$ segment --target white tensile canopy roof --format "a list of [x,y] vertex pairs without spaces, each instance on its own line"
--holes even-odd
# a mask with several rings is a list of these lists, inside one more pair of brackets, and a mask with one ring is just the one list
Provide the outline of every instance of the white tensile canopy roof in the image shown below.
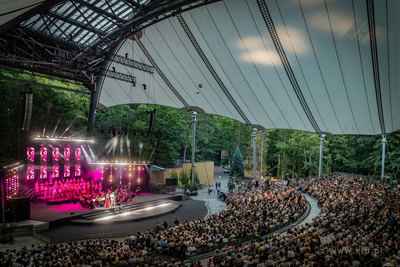
[[[400,1],[394,0],[379,1],[367,0],[226,0],[202,6],[161,21],[147,28],[137,35],[122,42],[114,52],[122,56],[154,66],[156,70],[151,74],[113,62],[106,64],[108,70],[136,76],[136,85],[100,75],[96,86],[100,90],[99,109],[123,104],[136,103],[163,105],[228,117],[255,127],[270,129],[292,129],[312,132],[338,134],[360,134],[371,135],[394,132],[400,130],[400,121],[397,117],[400,112],[400,16]],[[25,6],[35,7],[39,0],[29,0]],[[14,1],[10,8],[16,10],[15,4],[21,1]],[[0,25],[11,19],[3,17]],[[8,16],[17,16],[19,12],[11,12]]]

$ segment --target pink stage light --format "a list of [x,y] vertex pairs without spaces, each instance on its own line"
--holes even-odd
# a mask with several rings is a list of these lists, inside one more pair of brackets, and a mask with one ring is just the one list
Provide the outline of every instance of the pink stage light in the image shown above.
[[40,150],[40,160],[45,162],[46,160],[47,162],[47,148],[45,147],[41,147]]
[[71,152],[69,146],[68,148],[64,148],[64,161],[70,161],[70,154]]
[[59,148],[53,148],[52,154],[53,158],[53,162],[57,161],[58,163],[59,159]]
[[27,150],[27,160],[33,162],[34,162],[35,148],[33,147],[28,147]]
[[46,179],[47,177],[47,166],[45,165],[41,166],[40,167],[40,179]]
[[142,170],[145,170],[143,167]]
[[70,164],[66,164],[65,166],[64,164],[64,177],[70,177]]
[[81,155],[82,151],[81,153],[81,148],[75,148],[75,160],[80,161],[81,159]]
[[76,164],[75,167],[75,175],[76,177],[81,176],[81,164]]
[[59,165],[54,165],[53,168],[53,177],[55,178],[59,178]]
[[28,166],[27,169],[27,178],[28,180],[33,179],[34,179],[34,166]]
[[34,165],[31,165],[34,163],[35,149],[34,147],[28,147],[27,150],[27,179],[34,179]]

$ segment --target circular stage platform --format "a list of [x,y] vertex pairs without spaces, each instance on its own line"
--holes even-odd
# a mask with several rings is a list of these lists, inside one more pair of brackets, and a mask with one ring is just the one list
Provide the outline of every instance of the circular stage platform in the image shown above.
[[88,224],[109,223],[125,221],[136,221],[158,216],[174,211],[180,207],[180,203],[169,199],[161,199],[140,203],[127,204],[109,208],[110,209],[97,209],[96,212],[88,213],[90,214],[81,215],[77,218],[69,221],[70,223],[77,224]]

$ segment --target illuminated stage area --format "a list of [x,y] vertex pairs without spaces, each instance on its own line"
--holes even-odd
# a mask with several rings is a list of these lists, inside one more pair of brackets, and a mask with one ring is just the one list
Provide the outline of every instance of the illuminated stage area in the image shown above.
[[63,138],[35,138],[31,145],[27,147],[27,155],[26,174],[23,167],[18,170],[20,191],[25,195],[30,197],[35,196],[35,199],[50,204],[57,204],[66,203],[84,198],[97,200],[97,204],[104,206],[107,199],[111,199],[112,195],[118,202],[125,202],[124,198],[129,200],[132,194],[149,192],[149,164],[132,162],[121,162],[116,161],[104,162],[99,162],[93,152],[90,146],[94,140]]
[[99,224],[127,221],[133,221],[142,220],[175,211],[180,206],[179,201],[183,198],[180,196],[162,194],[144,194],[135,198],[130,202],[112,207],[108,209],[102,208],[91,209],[80,207],[82,205],[70,203],[55,205],[47,205],[43,203],[31,203],[31,219],[34,220],[48,222],[51,229],[52,228],[60,225],[69,224]]
[[[157,211],[168,208],[168,211],[175,209],[178,205],[171,203],[158,203],[167,205],[158,207],[149,205],[142,206],[148,210],[138,212],[132,203],[137,203],[139,195],[142,202],[146,202],[146,196],[150,191],[150,165],[144,162],[118,161],[114,160],[100,162],[90,146],[93,144],[93,140],[85,139],[59,138],[38,138],[33,139],[26,149],[26,161],[10,166],[3,179],[6,200],[5,205],[7,210],[11,201],[28,201],[34,202],[30,209],[33,218],[40,221],[46,221],[47,212],[41,213],[41,216],[36,216],[38,209],[44,210],[41,205],[71,205],[66,209],[71,209],[68,215],[72,212],[78,212],[86,210],[98,210],[111,209],[115,205],[125,206],[130,204],[131,213],[126,213],[121,220],[138,218],[138,214],[148,213],[153,208]],[[19,221],[29,219],[29,215],[15,219],[18,211],[14,209],[13,215],[10,208],[10,213],[6,213],[6,221]],[[48,213],[56,213],[61,207],[49,208]],[[53,222],[54,216],[47,220]],[[153,197],[148,201],[155,201]],[[29,204],[24,210],[28,210]]]

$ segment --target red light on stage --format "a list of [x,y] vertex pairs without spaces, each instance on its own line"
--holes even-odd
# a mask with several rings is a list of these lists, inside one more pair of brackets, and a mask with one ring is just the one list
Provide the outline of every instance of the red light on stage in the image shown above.
[[47,148],[43,147],[41,147],[40,150],[40,160],[43,161],[47,161]]
[[81,148],[75,148],[75,160],[80,161],[81,159]]
[[64,161],[70,161],[70,151],[71,153],[70,149],[71,148],[64,148]]
[[81,176],[81,164],[76,164],[75,167],[75,176]]
[[53,159],[53,163],[55,161],[59,161],[59,148],[53,148],[52,155]]
[[34,166],[28,166],[27,169],[27,179],[34,179]]
[[27,147],[27,179],[34,179],[34,165],[31,164],[34,164],[35,148],[33,147]]
[[47,177],[47,167],[45,164],[44,166],[40,166],[40,179],[46,179]]
[[54,165],[53,168],[53,177],[55,178],[59,178],[59,165]]
[[66,165],[64,165],[64,177],[70,177],[70,165],[68,164]]
[[28,147],[27,150],[27,160],[33,162],[34,162],[34,160],[35,148],[33,147]]

